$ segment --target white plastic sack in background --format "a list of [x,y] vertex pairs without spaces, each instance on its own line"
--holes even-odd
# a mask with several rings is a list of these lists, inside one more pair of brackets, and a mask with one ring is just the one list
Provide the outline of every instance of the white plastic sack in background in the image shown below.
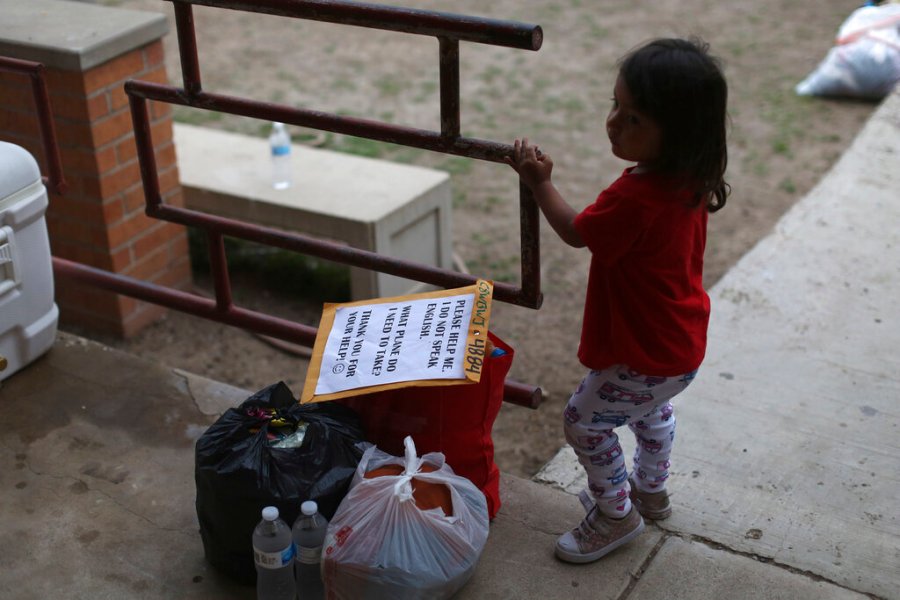
[[[449,598],[465,584],[473,573],[487,540],[489,525],[486,501],[482,492],[467,479],[454,474],[441,453],[430,453],[418,458],[411,438],[407,436],[405,457],[392,456],[372,446],[363,455],[348,492],[329,524],[322,556],[322,572],[328,598],[340,600],[433,600]],[[453,516],[448,518],[440,508],[420,510],[413,499],[411,480],[447,485],[450,490]],[[402,465],[405,469],[400,476],[383,476],[365,479],[365,473],[387,465]],[[424,461],[439,468],[429,473],[419,471]]]
[[814,72],[796,86],[795,91],[801,95],[836,96],[869,99],[881,99],[891,91],[900,79],[900,4],[887,4],[880,6],[864,6],[854,11],[843,24],[839,30],[835,45]]

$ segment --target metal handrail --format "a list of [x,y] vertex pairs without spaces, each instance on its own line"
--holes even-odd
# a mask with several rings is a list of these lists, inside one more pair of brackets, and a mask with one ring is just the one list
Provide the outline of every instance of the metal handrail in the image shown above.
[[36,62],[0,56],[0,71],[22,74],[29,77],[38,118],[38,125],[42,143],[42,147],[49,175],[42,175],[43,182],[49,189],[57,194],[64,194],[68,187],[63,174],[51,105],[45,79],[45,68],[43,64]]
[[[211,269],[216,297],[210,299],[54,257],[55,273],[112,291],[307,346],[314,344],[316,329],[233,305],[223,236],[228,235],[447,288],[461,287],[475,282],[476,277],[449,270],[389,257],[292,232],[242,222],[165,203],[161,197],[147,101],[156,101],[292,124],[499,163],[513,151],[511,145],[460,136],[458,44],[460,40],[535,50],[543,43],[540,26],[436,12],[343,1],[307,0],[170,0],[174,5],[184,88],[131,79],[125,85],[130,107],[148,217],[200,228],[207,233]],[[441,86],[441,131],[430,131],[202,91],[192,6],[199,5],[438,36]],[[496,283],[494,297],[498,300],[532,308],[540,307],[539,210],[529,189],[519,182],[522,286]],[[540,388],[507,380],[504,392],[505,401],[533,408],[543,400]]]
[[444,12],[339,0],[167,0],[176,5],[198,5],[295,18],[357,26],[436,37],[444,37],[458,40],[520,49],[537,50],[541,47],[543,39],[542,29],[538,25]]

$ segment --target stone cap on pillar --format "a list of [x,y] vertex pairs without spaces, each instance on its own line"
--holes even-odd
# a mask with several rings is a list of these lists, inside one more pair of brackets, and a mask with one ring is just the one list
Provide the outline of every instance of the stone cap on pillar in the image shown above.
[[68,0],[0,0],[0,56],[40,62],[46,66],[68,71],[85,71],[129,51],[161,38],[169,31],[165,14],[102,6]]

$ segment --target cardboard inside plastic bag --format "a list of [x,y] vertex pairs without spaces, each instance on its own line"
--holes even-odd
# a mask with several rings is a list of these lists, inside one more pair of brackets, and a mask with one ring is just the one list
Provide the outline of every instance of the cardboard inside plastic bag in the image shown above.
[[[446,484],[429,482],[419,478],[413,478],[411,482],[413,501],[420,510],[440,509],[445,516],[453,516],[452,498],[450,489]],[[402,476],[404,469],[403,465],[392,464],[375,468],[364,475],[366,479],[385,476]],[[424,462],[421,467],[421,473],[428,473],[436,471],[440,467]]]
[[[388,598],[400,600],[433,600],[452,597],[472,575],[486,543],[489,528],[485,496],[468,480],[454,474],[441,453],[430,453],[418,458],[412,438],[405,439],[406,456],[398,457],[386,454],[373,445],[364,453],[347,494],[329,524],[322,557],[322,572],[328,599],[355,600],[361,598]],[[413,484],[415,480],[446,486],[449,491],[453,515],[448,517],[441,508],[420,509],[413,498]],[[401,474],[367,478],[365,473],[391,465],[403,466]],[[421,468],[426,463],[438,468],[429,473]]]

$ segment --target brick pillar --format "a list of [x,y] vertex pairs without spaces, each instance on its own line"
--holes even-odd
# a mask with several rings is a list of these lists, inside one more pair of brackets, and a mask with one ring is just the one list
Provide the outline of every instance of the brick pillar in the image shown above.
[[[163,15],[59,0],[0,0],[0,13],[12,14],[10,27],[0,26],[0,55],[44,63],[60,148],[62,167],[69,189],[62,197],[51,193],[46,217],[53,255],[146,281],[179,288],[189,287],[191,276],[186,230],[181,226],[148,218],[144,213],[144,198],[127,96],[122,85],[130,78],[168,84],[161,38],[168,29]],[[132,335],[164,313],[163,308],[59,278],[56,282],[56,298],[64,328],[67,324],[127,337]],[[44,165],[28,80],[23,76],[0,73],[0,138],[27,148]],[[171,107],[151,102],[151,123],[162,196],[165,202],[181,206],[182,200],[173,141]],[[90,50],[85,52],[78,35],[90,36]],[[42,47],[33,47],[36,37]]]

